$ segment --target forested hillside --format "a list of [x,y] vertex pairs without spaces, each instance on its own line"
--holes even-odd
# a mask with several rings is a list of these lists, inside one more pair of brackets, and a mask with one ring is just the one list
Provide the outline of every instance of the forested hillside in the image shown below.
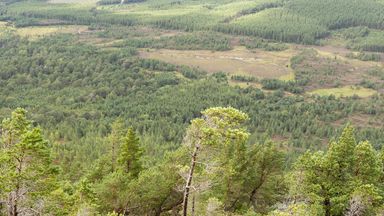
[[0,215],[256,215],[286,216],[291,215],[359,216],[384,215],[384,4],[383,0],[327,0],[321,1],[307,0],[87,0],[0,0]]

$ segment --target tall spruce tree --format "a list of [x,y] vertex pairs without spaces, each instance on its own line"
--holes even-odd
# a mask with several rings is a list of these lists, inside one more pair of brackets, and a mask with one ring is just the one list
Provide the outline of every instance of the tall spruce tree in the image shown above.
[[142,168],[141,158],[142,154],[142,148],[141,150],[139,139],[136,134],[133,128],[129,128],[126,136],[123,140],[123,142],[120,148],[118,161],[121,168],[124,172],[129,173],[133,176],[137,177]]

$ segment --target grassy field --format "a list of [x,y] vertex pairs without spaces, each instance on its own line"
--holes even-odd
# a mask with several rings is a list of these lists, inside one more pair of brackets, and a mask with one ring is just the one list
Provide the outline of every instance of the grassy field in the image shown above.
[[27,37],[32,39],[36,39],[36,38],[53,34],[58,33],[68,33],[77,34],[83,32],[87,30],[87,26],[76,26],[72,25],[74,26],[38,26],[21,28],[17,28],[15,29],[17,34],[23,37]]
[[162,60],[171,63],[192,66],[205,70],[211,73],[220,72],[227,72],[233,74],[251,75],[260,78],[278,78],[282,77],[285,79],[291,79],[293,72],[289,66],[290,58],[294,55],[295,51],[293,50],[288,50],[280,52],[270,52],[259,50],[252,52],[242,47],[237,47],[233,50],[220,52],[205,51],[201,50],[195,51],[173,50],[160,49],[158,50],[142,49],[140,52],[141,57]]
[[348,97],[356,95],[363,98],[372,96],[373,95],[377,93],[377,91],[370,89],[354,86],[346,86],[338,88],[318,89],[313,91],[308,94],[314,95],[325,96],[333,95],[337,97]]
[[284,75],[279,77],[280,80],[285,81],[291,81],[295,80],[295,74],[292,70],[291,73]]

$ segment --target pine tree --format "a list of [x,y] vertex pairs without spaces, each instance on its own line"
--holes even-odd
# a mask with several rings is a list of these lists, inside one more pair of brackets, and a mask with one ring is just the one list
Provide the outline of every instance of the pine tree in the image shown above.
[[354,151],[356,144],[354,136],[354,130],[352,126],[347,126],[343,131],[338,141],[336,142],[332,142],[325,158],[324,159],[324,164],[321,166],[324,166],[325,170],[326,179],[323,179],[326,183],[327,192],[329,196],[324,196],[324,203],[326,215],[330,215],[334,214],[337,215],[342,214],[346,207],[349,197],[349,195],[352,189],[350,184],[346,184],[352,181],[354,158]]
[[0,192],[0,200],[7,205],[7,213],[14,216],[18,215],[39,214],[43,211],[44,206],[39,205],[49,194],[49,193],[57,188],[56,177],[57,170],[53,166],[47,141],[44,140],[40,129],[32,127],[31,122],[26,117],[26,110],[18,108],[14,111],[11,118],[3,120],[2,129],[1,145],[0,154],[1,162],[0,169],[2,190]]
[[377,153],[369,142],[361,142],[355,147],[354,154],[354,161],[355,161],[353,173],[355,181],[359,184],[377,184],[382,173],[382,164],[381,164]]
[[142,154],[142,149],[140,148],[140,144],[139,139],[136,135],[135,131],[131,128],[130,128],[127,133],[126,137],[124,138],[122,146],[121,145],[118,161],[121,168],[124,172],[129,173],[133,176],[137,177],[142,168],[141,158]]
[[[242,124],[249,118],[246,114],[233,108],[226,108],[218,107],[208,109],[202,112],[203,116],[204,117],[193,120],[191,125],[188,129],[185,139],[185,143],[192,151],[191,163],[189,169],[186,184],[184,188],[183,207],[183,215],[187,216],[189,198],[192,181],[198,158],[198,155],[204,153],[204,155],[211,157],[216,154],[213,152],[221,152],[232,145],[240,144],[246,141],[248,137],[248,134]],[[230,178],[230,174],[226,177]]]
[[378,193],[381,185],[378,180],[382,174],[382,165],[377,153],[368,142],[363,142],[357,145],[353,133],[353,127],[347,126],[344,130],[338,141],[332,142],[327,153],[317,152],[313,154],[308,152],[299,158],[295,165],[294,173],[300,201],[308,199],[316,205],[322,205],[325,216],[336,215],[355,215],[356,212],[361,212],[357,215],[365,215],[364,211],[372,211],[373,208],[383,203]]
[[246,175],[244,190],[247,204],[253,207],[254,211],[262,213],[266,213],[270,207],[280,200],[286,191],[286,187],[284,179],[284,163],[285,155],[278,148],[275,144],[270,141],[260,144],[255,144],[250,147],[247,159],[247,167],[245,177]]

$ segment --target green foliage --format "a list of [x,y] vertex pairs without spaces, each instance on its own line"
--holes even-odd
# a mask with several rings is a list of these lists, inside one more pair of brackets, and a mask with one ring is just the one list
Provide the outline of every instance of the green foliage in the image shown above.
[[208,210],[208,209],[217,207],[209,207],[214,199],[219,202],[218,211],[222,210],[230,212],[244,213],[253,207],[256,212],[265,213],[269,211],[271,207],[283,197],[285,187],[282,173],[284,161],[284,154],[273,143],[269,142],[249,146],[246,144],[247,134],[239,125],[248,117],[243,113],[239,112],[231,108],[212,108],[203,112],[205,118],[194,120],[187,132],[186,141],[192,145],[197,146],[201,145],[199,149],[197,168],[198,172],[193,183],[194,188],[204,188],[204,184],[210,183],[211,187],[194,191],[193,194],[196,198],[199,208],[208,208],[206,212],[202,211],[202,215],[214,210]]
[[97,23],[99,25],[107,25],[114,24],[130,26],[137,22],[137,18],[131,17],[124,15],[115,15],[98,11],[94,8],[88,7],[79,7],[68,4],[47,4],[44,2],[33,1],[29,2],[18,3],[12,4],[7,10],[7,15],[9,15],[11,19],[18,19],[19,16],[29,19],[31,18],[36,19],[56,19],[65,21],[64,23],[76,24],[85,25],[89,25]]
[[[256,36],[279,41],[309,44],[317,44],[319,39],[328,36],[331,30],[353,27],[383,29],[383,17],[381,12],[384,8],[383,4],[375,0],[367,0],[363,5],[357,0],[330,0],[314,2],[310,0],[274,1],[259,1],[255,2],[243,1],[173,1],[157,1],[127,0],[123,1],[113,0],[101,0],[100,5],[137,3],[132,5],[130,12],[115,13],[116,7],[125,7],[124,5],[95,7],[89,6],[78,7],[68,4],[47,4],[40,2],[30,2],[14,3],[6,7],[3,17],[8,20],[12,20],[21,26],[31,25],[42,23],[42,19],[53,19],[60,20],[66,23],[105,26],[113,24],[129,26],[141,24],[146,25],[154,25],[161,28],[174,29],[189,31],[200,31],[213,30],[232,34]],[[379,43],[377,39],[374,44],[364,46],[364,50],[379,51]],[[360,35],[365,31],[352,31],[352,35]],[[269,46],[268,49],[282,49],[282,46]]]
[[244,46],[248,49],[254,49],[259,48],[268,51],[282,51],[288,49],[288,46],[284,44],[280,43],[274,43],[266,41],[262,39],[257,39],[244,39],[240,40],[240,44]]
[[369,31],[371,32],[367,35],[363,37],[358,37],[350,41],[347,45],[347,47],[353,49],[361,51],[380,52],[384,52],[384,48],[383,44],[384,40],[383,38],[384,34],[382,31]]
[[356,54],[354,53],[350,53],[346,55],[349,58],[358,59],[364,61],[374,61],[379,62],[381,59],[381,55],[380,55],[376,53],[360,53]]
[[114,46],[121,47],[129,46],[127,47],[146,48],[153,48],[158,49],[162,48],[182,50],[208,50],[221,51],[230,50],[231,48],[230,42],[229,38],[218,33],[208,32],[198,32],[189,34],[176,36],[162,37],[159,39],[129,39],[114,45]]
[[[378,160],[377,154],[368,142],[363,142],[357,145],[354,137],[352,127],[347,126],[344,130],[338,141],[331,142],[327,153],[318,152],[313,154],[308,153],[300,157],[295,167],[295,174],[299,177],[295,180],[299,194],[299,199],[303,200],[308,199],[313,203],[322,205],[326,215],[342,215],[352,209],[361,207],[355,205],[366,205],[367,200],[373,201],[369,205],[370,207],[379,206],[381,198],[376,191],[380,189],[381,186],[377,180],[383,170],[382,165]],[[367,191],[360,193],[360,187]],[[362,213],[369,210],[364,207]],[[366,199],[365,196],[372,197]],[[379,202],[376,204],[372,203]]]
[[[263,49],[269,51],[282,51],[289,47],[282,42],[316,44],[332,32],[350,48],[360,51],[382,52],[383,6],[382,1],[332,0],[317,1],[303,0],[277,1],[190,0],[176,1],[171,0],[125,1],[103,0],[98,4],[54,4],[36,1],[20,2],[10,0],[0,2],[0,19],[16,26],[63,24],[76,24],[89,25],[89,31],[73,35],[59,35],[33,40],[19,38],[10,31],[0,36],[0,117],[5,119],[1,127],[0,152],[0,211],[5,213],[17,201],[19,215],[35,214],[48,215],[179,215],[192,151],[198,146],[196,168],[190,193],[189,206],[195,206],[195,215],[370,215],[381,214],[383,204],[384,154],[376,151],[384,141],[383,128],[384,99],[380,94],[361,100],[354,98],[317,97],[301,94],[308,85],[327,77],[332,81],[342,62],[322,57],[314,50],[305,50],[290,60],[295,73],[295,81],[261,80],[263,90],[252,87],[244,88],[229,86],[226,73],[207,74],[199,69],[173,65],[155,60],[143,59],[138,55],[137,48],[224,51],[239,43],[249,49]],[[307,149],[324,149],[324,143],[330,140],[330,146],[327,152],[306,153],[298,158],[288,180],[285,175],[298,154]],[[358,122],[356,132],[347,126],[338,141],[330,139],[341,132],[336,128],[348,121]],[[349,56],[362,60],[379,60],[379,54],[363,53]],[[237,75],[230,78],[235,81],[257,82],[256,78]],[[369,71],[370,75],[384,80],[380,66]],[[374,82],[365,79],[359,84],[376,89],[381,81]],[[32,112],[33,123],[27,119],[25,110],[15,107],[25,107]],[[98,46],[88,45],[82,41],[92,42],[103,40]],[[238,37],[225,35],[217,32],[257,37]],[[126,133],[125,125],[134,127]],[[354,139],[371,141],[358,143]],[[179,30],[168,31],[154,27]],[[41,125],[44,130],[37,129],[35,125]],[[61,167],[61,174],[53,163]],[[41,131],[51,142],[46,142]],[[5,118],[14,109],[11,118]],[[134,3],[130,5],[106,5]],[[264,137],[272,137],[275,143]]]
[[300,43],[312,44],[316,42],[316,39],[327,36],[328,32],[325,26],[322,25],[314,19],[301,16],[281,8],[277,8],[264,11],[254,14],[241,17],[233,21],[226,26],[218,26],[218,31],[222,31],[228,33],[261,37],[278,41]]
[[[39,128],[32,127],[31,122],[26,117],[26,110],[19,108],[12,113],[12,118],[4,119],[2,123],[1,133],[0,160],[1,160],[0,171],[1,176],[0,181],[1,188],[0,199],[5,208],[0,210],[4,213],[9,212],[14,215],[21,214],[27,214],[34,211],[39,207],[38,211],[43,212],[50,206],[39,206],[38,203],[43,202],[53,194],[49,194],[58,187],[56,178],[57,168],[53,166],[49,147],[47,142],[43,139],[41,131]],[[55,212],[51,208],[50,212]]]
[[278,89],[290,92],[297,94],[303,93],[304,91],[303,87],[302,86],[303,84],[297,81],[283,81],[275,79],[263,79],[261,82],[263,86],[264,89],[271,90],[278,90]]
[[256,82],[257,80],[257,78],[253,76],[236,75],[232,75],[231,78],[231,80],[239,81],[244,82]]
[[326,26],[331,29],[338,29],[357,26],[367,26],[367,27],[380,29],[384,27],[382,22],[383,18],[382,12],[384,8],[384,5],[377,1],[373,0],[366,0],[363,5],[359,0],[326,0],[322,1],[300,0],[295,0],[293,1],[289,1],[286,5],[289,11],[302,15],[311,19],[319,20],[321,24]]
[[157,214],[169,211],[178,206],[181,202],[182,194],[176,189],[181,186],[182,179],[178,173],[180,171],[175,163],[175,161],[170,161],[168,162],[144,171],[140,174],[139,178],[130,183],[127,193],[125,195],[128,202],[128,208],[134,215],[153,214]]
[[[1,117],[8,115],[10,110],[19,106],[26,107],[32,111],[32,118],[43,127],[46,135],[53,142],[55,157],[63,167],[63,174],[71,176],[72,180],[79,179],[84,171],[97,159],[111,151],[112,143],[105,138],[111,131],[110,125],[118,116],[124,119],[124,125],[129,125],[135,128],[142,142],[144,154],[147,159],[144,164],[153,164],[161,158],[165,151],[176,149],[182,141],[186,127],[192,119],[200,116],[200,110],[215,106],[232,106],[248,112],[250,116],[249,127],[254,141],[262,134],[282,136],[292,149],[321,148],[321,140],[337,135],[332,124],[338,120],[348,119],[355,114],[360,113],[366,114],[371,118],[379,118],[383,111],[383,97],[369,98],[363,102],[350,99],[318,98],[304,102],[304,98],[297,96],[284,97],[280,94],[272,95],[259,89],[249,87],[245,89],[230,87],[225,81],[205,75],[199,70],[164,63],[159,61],[137,59],[135,50],[127,48],[119,51],[105,50],[75,42],[73,37],[67,35],[53,37],[31,42],[15,37],[1,39],[0,59],[1,75],[0,87],[1,91],[0,97]],[[383,140],[381,127],[362,127],[357,132],[358,138],[367,139],[379,146]],[[289,86],[296,83],[275,81],[282,89],[291,91]],[[380,69],[370,73],[380,76]],[[303,53],[304,63],[310,54]],[[297,62],[291,66],[296,68]]]
[[101,0],[97,2],[100,5],[104,5],[119,4],[124,4],[137,3],[147,1],[145,0],[123,0],[125,1],[117,0]]
[[131,174],[133,176],[137,176],[141,170],[142,166],[140,160],[142,155],[142,151],[140,148],[139,144],[139,140],[136,136],[135,131],[131,128],[130,128],[120,148],[118,161],[120,165],[124,172]]
[[340,30],[340,36],[346,39],[355,39],[360,37],[364,37],[368,35],[370,32],[369,28],[365,27],[351,27],[346,29]]

